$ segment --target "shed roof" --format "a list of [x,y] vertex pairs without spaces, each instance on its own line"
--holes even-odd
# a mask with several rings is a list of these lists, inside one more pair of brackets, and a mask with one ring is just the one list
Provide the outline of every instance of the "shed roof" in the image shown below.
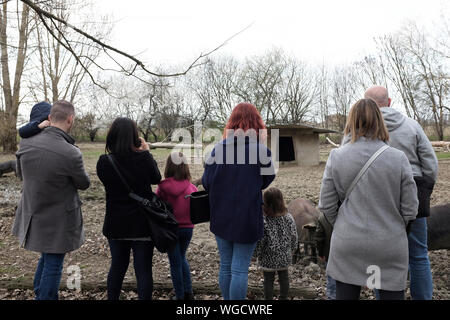
[[271,129],[277,129],[281,130],[284,129],[305,130],[313,130],[313,132],[318,134],[325,133],[340,133],[337,131],[328,129],[320,128],[305,124],[273,124],[275,125],[270,125],[266,128]]

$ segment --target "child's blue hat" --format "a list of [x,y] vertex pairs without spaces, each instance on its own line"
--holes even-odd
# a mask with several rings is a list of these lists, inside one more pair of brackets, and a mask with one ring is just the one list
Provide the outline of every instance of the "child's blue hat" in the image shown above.
[[35,104],[32,109],[30,115],[30,122],[34,122],[35,121],[40,123],[41,122],[48,119],[50,112],[52,106],[49,103],[45,102],[42,102]]

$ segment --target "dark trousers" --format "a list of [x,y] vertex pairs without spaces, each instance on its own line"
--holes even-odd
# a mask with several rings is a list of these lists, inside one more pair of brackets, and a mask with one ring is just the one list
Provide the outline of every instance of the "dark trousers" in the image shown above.
[[151,300],[152,298],[153,285],[152,272],[152,262],[154,246],[152,241],[140,241],[118,240],[109,240],[109,244],[112,258],[111,265],[108,275],[107,282],[107,288],[108,300],[118,300],[120,296],[123,281],[129,265],[131,249],[133,251],[134,267],[137,283],[138,298],[141,300]]
[[[336,280],[336,300],[359,300],[360,296],[361,286],[354,285],[341,282]],[[378,290],[380,296],[380,300],[404,300],[404,290],[400,291],[396,291]]]
[[280,295],[279,300],[287,300],[288,296],[289,288],[289,275],[288,270],[278,270],[277,272],[273,271],[263,271],[264,277],[264,292],[265,300],[273,300],[274,290],[274,285],[275,273],[278,273],[278,278],[280,286]]

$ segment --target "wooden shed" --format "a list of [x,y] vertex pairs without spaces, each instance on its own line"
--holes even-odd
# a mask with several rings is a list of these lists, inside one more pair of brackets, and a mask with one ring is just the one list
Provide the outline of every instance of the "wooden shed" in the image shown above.
[[[313,166],[318,165],[320,161],[319,152],[319,134],[332,133],[338,133],[338,132],[331,130],[319,128],[304,124],[299,124],[295,125],[273,125],[268,127],[268,138],[267,143],[268,147],[272,149],[272,153],[281,166],[295,164],[299,166]],[[278,143],[275,144],[276,148],[277,149],[273,150],[272,143],[272,135],[274,135],[273,129],[278,129],[279,135]]]

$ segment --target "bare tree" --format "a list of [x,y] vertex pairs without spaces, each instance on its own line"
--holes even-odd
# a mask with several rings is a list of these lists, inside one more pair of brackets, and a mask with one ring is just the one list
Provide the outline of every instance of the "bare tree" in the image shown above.
[[138,123],[139,130],[142,133],[145,140],[149,141],[150,133],[153,137],[154,141],[158,141],[157,124],[158,116],[163,108],[167,94],[167,91],[170,85],[167,81],[161,78],[155,80],[155,82],[151,84],[147,84],[143,85],[142,106],[142,113]]
[[214,60],[211,60],[196,72],[187,78],[188,86],[194,93],[195,98],[193,102],[198,104],[199,108],[194,108],[197,115],[194,120],[204,122],[209,118],[225,123],[231,113],[233,107],[237,104],[239,100],[235,93],[238,79],[240,75],[239,63],[233,57],[222,57]]
[[[101,54],[101,49],[97,46],[93,46],[89,43],[80,35],[74,32],[68,27],[59,21],[54,24],[49,25],[51,32],[48,33],[36,13],[35,18],[37,25],[34,33],[36,38],[37,44],[38,55],[35,55],[35,64],[41,75],[41,79],[34,74],[30,79],[30,83],[29,88],[36,101],[44,100],[49,101],[56,101],[62,99],[67,100],[73,103],[80,89],[82,82],[87,74],[87,70],[91,68],[93,61]],[[70,2],[59,0],[52,0],[51,2],[41,5],[64,21],[68,20],[73,12],[79,13],[87,7],[87,10],[92,10],[87,1],[83,0],[80,2]],[[85,21],[82,26],[83,30],[88,30],[98,38],[103,39],[108,35],[111,29],[104,18],[102,24],[95,24]],[[62,46],[63,37],[70,38],[71,48],[78,55],[84,66],[73,59],[72,54]],[[51,33],[55,34],[58,38],[56,39],[52,37]],[[91,11],[87,14],[92,15]]]
[[430,41],[431,37],[422,30],[420,30],[416,24],[410,24],[405,28],[407,49],[416,62],[413,66],[416,73],[420,81],[420,85],[419,89],[422,94],[421,99],[421,103],[427,106],[433,120],[434,127],[437,135],[440,140],[444,140],[444,112],[450,87],[450,78],[447,72],[446,67],[443,63],[443,58],[439,51],[434,49]]
[[27,41],[30,33],[29,22],[29,7],[23,4],[21,13],[17,16],[18,44],[16,47],[16,57],[15,62],[14,75],[11,84],[10,54],[8,51],[11,45],[10,43],[11,37],[10,38],[11,31],[7,31],[13,28],[9,25],[8,12],[8,1],[1,2],[0,17],[0,41],[1,59],[2,85],[4,100],[4,110],[2,114],[0,129],[0,142],[3,146],[3,150],[7,152],[15,152],[17,149],[17,133],[16,126],[19,106],[21,99],[21,83],[27,55]]
[[284,122],[296,124],[301,123],[305,117],[311,110],[318,91],[318,87],[314,81],[313,74],[305,64],[293,59],[289,59],[286,68],[283,73],[283,86],[284,90],[282,107],[281,105],[280,110],[275,110],[275,114],[281,114],[280,119]]
[[[90,41],[90,44],[99,48],[113,61],[117,68],[115,71],[120,72],[126,75],[135,77],[144,82],[145,78],[139,76],[146,73],[146,76],[167,77],[175,77],[185,75],[194,68],[204,63],[208,56],[220,49],[232,39],[248,29],[250,25],[231,36],[221,44],[215,48],[205,53],[202,53],[190,64],[183,71],[171,73],[160,73],[149,69],[144,62],[140,60],[136,57],[124,51],[114,47],[108,44],[103,40],[78,27],[71,24],[66,20],[46,10],[37,2],[29,0],[19,0],[31,8],[36,13],[51,36],[63,46],[67,50],[71,53],[73,57],[82,67],[93,82],[101,86],[89,70],[88,67],[73,48],[71,44],[72,40],[66,37],[63,31],[56,26],[58,22],[80,35],[86,40]],[[120,57],[132,63],[127,65],[119,60]],[[106,70],[102,66],[98,65],[94,60],[89,60],[102,70]],[[52,31],[52,25],[56,28],[57,32]],[[107,88],[102,86],[105,90]]]
[[417,90],[419,84],[413,68],[414,61],[411,58],[402,42],[402,37],[398,34],[382,36],[376,40],[384,61],[386,76],[394,85],[401,97],[407,115],[421,122],[421,112],[419,108]]
[[318,116],[322,125],[326,128],[331,128],[330,125],[331,125],[329,115],[330,117],[330,98],[329,100],[330,92],[330,85],[329,72],[327,68],[323,62],[319,69],[316,73],[316,80],[315,80],[317,88],[317,99],[316,103]]
[[82,115],[78,115],[70,134],[78,140],[83,140],[88,139],[92,142],[94,142],[98,131],[101,128],[97,124],[96,117],[95,113],[90,112],[86,112],[88,113]]
[[331,79],[331,99],[334,107],[335,115],[334,121],[337,128],[341,132],[344,130],[348,113],[353,103],[358,100],[361,96],[358,91],[358,87],[354,73],[354,69],[350,66],[345,67],[335,68],[334,72]]
[[398,33],[381,37],[377,42],[383,54],[386,74],[389,79],[393,83],[400,94],[408,116],[412,117],[423,125],[431,120],[439,140],[444,138],[445,117],[448,110],[448,96],[450,89],[450,80],[448,66],[446,62],[445,47],[440,41],[431,35],[423,28],[412,22],[407,22]]
[[237,83],[236,90],[236,95],[244,101],[251,102],[257,107],[266,123],[271,123],[276,122],[277,117],[277,113],[281,110],[281,106],[283,102],[282,92],[283,88],[283,74],[286,68],[286,60],[281,50],[273,50],[262,56],[257,56],[247,60],[242,70],[241,76]]
[[355,72],[354,74],[356,78],[357,84],[363,91],[370,87],[376,85],[380,85],[388,88],[388,80],[385,67],[384,62],[380,55],[370,55],[366,56],[362,59],[354,63]]

